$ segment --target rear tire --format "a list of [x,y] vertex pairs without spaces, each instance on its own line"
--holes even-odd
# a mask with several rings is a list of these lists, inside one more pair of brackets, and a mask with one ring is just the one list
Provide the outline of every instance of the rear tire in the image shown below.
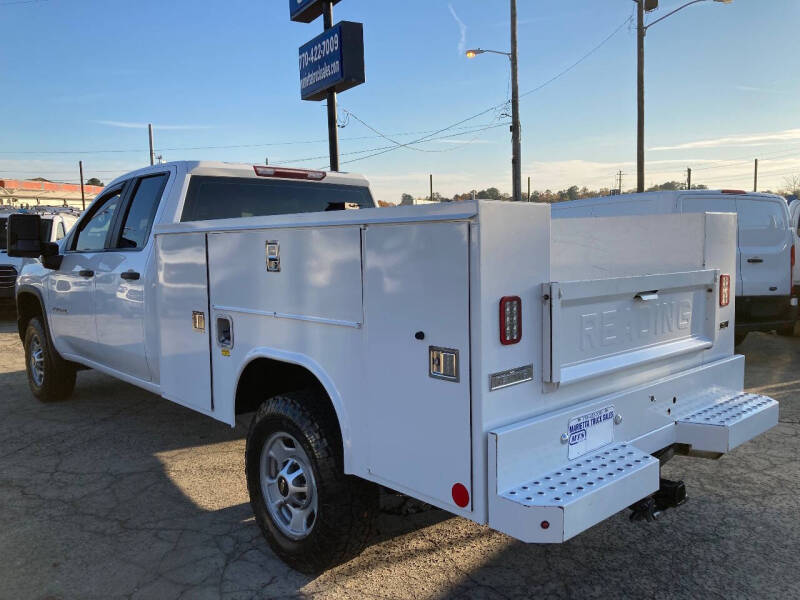
[[745,333],[735,333],[734,340],[734,344],[735,346],[739,346],[745,339],[747,335],[746,331]]
[[70,397],[74,389],[76,380],[76,369],[68,362],[61,358],[55,350],[39,318],[33,318],[29,321],[26,331],[24,344],[27,376],[29,387],[34,396],[41,401],[46,403],[62,401]]
[[346,561],[360,553],[371,537],[374,519],[379,509],[379,487],[357,477],[344,474],[341,436],[336,418],[327,398],[322,392],[307,390],[279,395],[264,402],[253,417],[247,437],[245,461],[250,502],[257,522],[275,554],[297,571],[314,574]]

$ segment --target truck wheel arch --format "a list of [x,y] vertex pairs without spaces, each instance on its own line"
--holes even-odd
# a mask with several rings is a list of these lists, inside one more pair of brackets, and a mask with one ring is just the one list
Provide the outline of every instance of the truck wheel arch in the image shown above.
[[[256,410],[261,403],[274,395],[289,391],[316,386],[326,394],[330,402],[330,407],[335,415],[339,426],[343,447],[343,454],[346,473],[351,457],[351,440],[349,420],[345,410],[341,396],[327,372],[315,361],[304,355],[272,349],[258,348],[248,353],[238,373],[233,414],[230,421],[235,424],[235,415]],[[279,370],[282,376],[276,380],[272,375]]]
[[16,298],[17,308],[17,317],[18,331],[20,339],[24,340],[26,328],[29,322],[33,317],[42,316],[42,322],[47,334],[49,335],[49,326],[44,309],[44,303],[39,290],[31,286],[21,286],[18,290]]

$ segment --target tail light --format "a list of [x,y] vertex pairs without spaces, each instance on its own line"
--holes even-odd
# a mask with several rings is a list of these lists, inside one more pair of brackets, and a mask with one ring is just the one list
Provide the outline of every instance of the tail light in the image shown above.
[[519,296],[507,296],[500,299],[500,340],[502,345],[509,345],[518,343],[521,339],[522,328],[521,307],[521,300]]
[[730,297],[730,275],[722,274],[720,277],[719,304],[721,308],[729,305]]
[[326,173],[322,171],[312,171],[308,170],[254,165],[254,170],[257,175],[263,177],[269,177],[319,181],[325,178]]

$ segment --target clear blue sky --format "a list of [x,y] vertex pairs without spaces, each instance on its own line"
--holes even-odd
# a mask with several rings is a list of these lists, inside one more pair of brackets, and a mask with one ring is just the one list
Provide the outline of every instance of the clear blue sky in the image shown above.
[[[136,0],[47,0],[29,3],[0,0],[3,41],[0,53],[0,177],[44,177],[77,181],[76,160],[83,158],[87,175],[105,180],[147,162],[146,122],[155,123],[157,147],[167,160],[199,158],[262,163],[287,161],[314,169],[327,165],[325,158],[299,162],[303,158],[327,155],[326,142],[235,148],[176,149],[189,147],[278,144],[326,138],[325,104],[300,101],[296,49],[321,31],[321,19],[310,25],[289,22],[287,0]],[[683,178],[687,165],[695,169],[693,181],[716,187],[752,186],[751,157],[762,157],[762,188],[780,188],[786,175],[800,174],[800,141],[797,33],[800,5],[797,0],[734,0],[733,4],[700,3],[653,27],[647,35],[648,184]],[[508,99],[509,61],[491,54],[467,60],[462,49],[476,46],[504,50],[508,47],[508,3],[504,0],[342,0],[336,7],[336,19],[364,22],[367,83],[340,95],[340,104],[376,129],[389,134],[440,129]],[[626,172],[625,187],[635,184],[635,30],[627,24],[603,46],[567,74],[521,100],[524,176],[532,175],[534,189],[559,189],[572,184],[609,187],[618,168]],[[396,202],[402,192],[426,196],[429,172],[434,174],[436,189],[445,195],[493,186],[510,192],[510,136],[505,126],[416,146],[345,165],[343,169],[366,173],[378,198]],[[632,0],[519,0],[520,91],[534,89],[585,55],[634,14]],[[372,132],[352,117],[340,132],[343,154],[386,145]],[[467,126],[495,124],[504,120],[497,110],[468,122]],[[663,0],[651,19],[683,3],[678,0]],[[392,138],[407,142],[420,136],[393,134]],[[129,150],[133,152],[100,153],[96,150]]]

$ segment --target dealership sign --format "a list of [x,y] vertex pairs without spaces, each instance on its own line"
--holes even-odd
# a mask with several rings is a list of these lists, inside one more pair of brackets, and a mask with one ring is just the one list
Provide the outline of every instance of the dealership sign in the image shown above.
[[301,96],[302,100],[324,100],[329,91],[341,92],[365,82],[363,27],[361,23],[342,21],[301,47],[299,53]]
[[[289,0],[291,20],[297,22],[310,23],[322,14],[324,1],[320,0]],[[336,4],[340,0],[331,0],[331,4]]]

